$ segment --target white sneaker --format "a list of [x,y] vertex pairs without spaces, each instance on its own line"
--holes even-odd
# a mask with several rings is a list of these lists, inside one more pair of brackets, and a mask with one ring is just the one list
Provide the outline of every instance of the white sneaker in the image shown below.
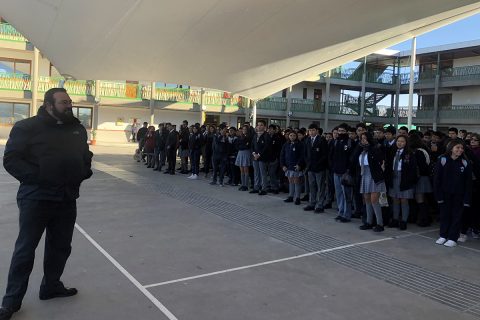
[[446,244],[444,243],[448,240],[445,238],[441,237],[436,240],[436,244],[441,245]]
[[457,241],[460,242],[464,243],[465,242],[466,242],[468,237],[467,236],[466,234],[460,234],[460,235]]
[[190,179],[193,179],[194,174],[193,176],[193,174],[188,177],[186,178]]
[[191,179],[193,180],[197,180],[198,179],[198,175],[194,174],[195,175],[192,175]]
[[444,245],[444,246],[449,247],[453,247],[457,246],[457,243],[455,241],[449,240],[445,242]]

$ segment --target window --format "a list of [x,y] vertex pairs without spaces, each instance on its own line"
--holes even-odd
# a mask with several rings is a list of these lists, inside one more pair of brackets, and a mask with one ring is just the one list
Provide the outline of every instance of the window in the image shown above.
[[72,110],[75,117],[78,118],[81,123],[85,128],[90,129],[92,128],[92,108],[86,107],[73,107]]
[[298,128],[296,129],[300,128],[299,120],[290,120],[290,124],[289,126],[294,129],[295,129]]
[[3,73],[13,73],[25,75],[31,75],[31,61],[27,60],[16,59],[10,58],[0,58],[0,72]]
[[16,103],[4,102],[0,102],[0,124],[13,124],[18,121],[29,117],[30,104]]
[[220,124],[220,116],[218,115],[207,114],[205,120],[205,124],[208,125],[216,125],[216,126]]
[[284,119],[270,119],[270,124],[271,124],[275,125],[283,129],[287,128],[286,127],[286,120]]
[[287,89],[283,89],[282,92],[282,97],[285,98],[287,97]]
[[308,89],[307,88],[303,88],[303,99],[307,99]]

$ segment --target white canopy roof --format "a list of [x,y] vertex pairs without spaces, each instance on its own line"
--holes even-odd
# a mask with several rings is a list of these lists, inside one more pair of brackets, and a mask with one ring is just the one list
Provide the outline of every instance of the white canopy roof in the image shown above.
[[0,0],[0,14],[31,41],[62,73],[71,75],[78,79],[131,80],[158,81],[219,89],[255,98],[261,98],[332,68],[439,27],[480,12],[480,2],[471,0],[267,0],[61,0]]

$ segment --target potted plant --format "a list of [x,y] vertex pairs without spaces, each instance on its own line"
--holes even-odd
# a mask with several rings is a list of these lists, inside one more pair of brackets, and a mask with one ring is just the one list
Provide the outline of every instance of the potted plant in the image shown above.
[[95,129],[93,129],[92,128],[91,133],[90,145],[96,145],[96,133],[97,133]]

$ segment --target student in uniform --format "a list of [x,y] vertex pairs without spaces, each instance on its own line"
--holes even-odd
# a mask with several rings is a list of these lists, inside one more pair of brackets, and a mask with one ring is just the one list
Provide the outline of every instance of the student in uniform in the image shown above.
[[328,146],[326,141],[322,136],[323,130],[315,124],[311,124],[308,128],[309,136],[305,140],[305,153],[306,171],[308,176],[309,188],[310,192],[309,199],[309,204],[303,209],[306,211],[313,211],[316,213],[320,213],[324,212],[324,206],[326,194],[326,173],[328,166]]
[[190,154],[191,169],[192,173],[188,178],[194,180],[198,179],[199,170],[200,164],[200,158],[201,150],[203,143],[203,136],[200,131],[200,127],[196,125],[192,129],[192,133],[189,138],[189,143],[188,143]]
[[460,139],[454,139],[449,142],[447,146],[447,152],[437,160],[435,169],[434,182],[434,187],[435,197],[440,209],[440,236],[435,243],[449,247],[455,247],[460,234],[461,222],[463,212],[465,207],[471,206],[472,178],[472,166],[467,160],[464,155],[464,142]]
[[266,190],[267,188],[267,168],[268,160],[270,156],[271,149],[270,138],[266,130],[266,122],[260,119],[257,123],[257,131],[254,137],[253,136],[252,147],[253,164],[254,172],[254,189],[249,193],[256,193],[262,196],[267,194]]
[[236,141],[237,145],[238,152],[237,157],[234,164],[240,168],[240,177],[241,185],[238,191],[248,191],[249,174],[249,170],[252,164],[251,146],[252,136],[251,138],[249,127],[244,125],[241,130],[241,133]]
[[430,156],[427,150],[427,146],[423,142],[420,136],[416,134],[411,134],[408,139],[410,147],[414,153],[417,164],[419,176],[415,188],[415,199],[418,207],[417,212],[417,225],[421,227],[426,227],[430,225],[431,221],[429,214],[429,210],[426,203],[426,195],[433,192],[433,190],[430,179],[430,175],[431,171],[430,166]]
[[288,203],[293,202],[297,205],[300,205],[301,185],[302,184],[301,177],[303,176],[304,162],[304,144],[297,139],[297,134],[293,130],[289,135],[289,141],[282,147],[280,159],[280,164],[286,176],[289,180],[289,197],[283,201]]
[[217,177],[219,185],[222,187],[224,186],[223,182],[227,163],[228,159],[227,152],[228,137],[227,136],[227,128],[224,124],[220,124],[218,133],[214,137],[212,152],[213,174],[211,185],[217,185]]
[[[415,154],[410,149],[408,143],[408,139],[406,135],[401,135],[397,137],[395,154],[393,158],[393,163],[388,163],[386,168],[389,185],[389,194],[393,201],[393,220],[390,222],[389,227],[397,227],[401,230],[406,230],[410,207],[409,206],[409,199],[414,199],[414,189],[418,179],[417,176],[417,166]],[[400,221],[400,210],[402,218]]]
[[229,179],[227,183],[229,185],[237,186],[239,182],[240,178],[239,170],[235,165],[236,160],[238,151],[237,146],[237,142],[238,138],[237,133],[237,129],[234,127],[230,127],[228,135],[227,153],[228,159],[227,165],[228,171],[227,169]]
[[[359,191],[363,196],[366,208],[366,222],[359,228],[363,230],[373,229],[374,232],[380,232],[384,231],[383,223],[382,210],[379,201],[380,193],[386,192],[384,172],[385,166],[385,156],[382,148],[370,133],[363,132],[360,136],[359,144],[352,158],[352,166],[356,167],[354,170],[352,167],[351,171],[360,172],[360,182]],[[374,213],[376,218],[376,224],[373,228],[373,217]]]

